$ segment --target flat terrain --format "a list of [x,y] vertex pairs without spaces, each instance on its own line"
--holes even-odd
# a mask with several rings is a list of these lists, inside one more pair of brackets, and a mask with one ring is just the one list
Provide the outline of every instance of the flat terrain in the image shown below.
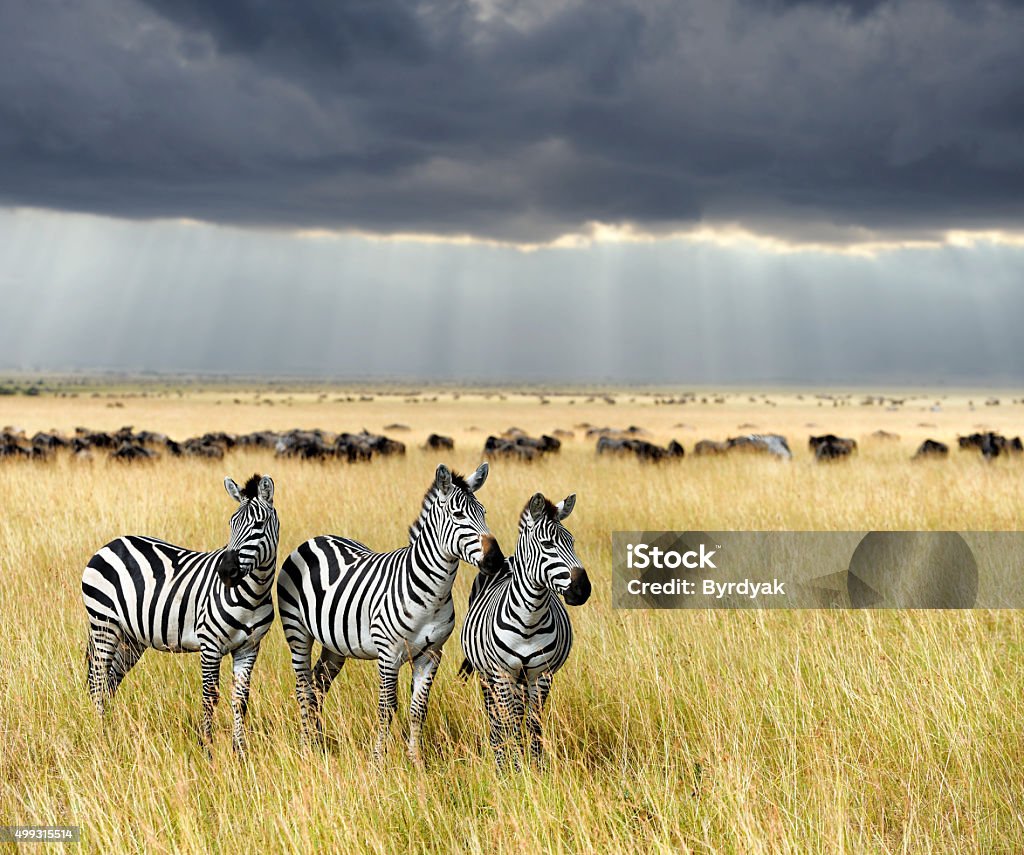
[[[78,823],[86,851],[445,851],[512,852],[557,851],[1021,851],[1024,847],[1024,621],[1016,612],[616,611],[610,607],[610,533],[617,529],[1020,529],[1024,504],[1024,459],[985,460],[955,448],[957,434],[985,428],[1013,436],[1024,433],[1019,393],[887,393],[883,403],[863,404],[864,393],[822,398],[811,392],[699,393],[686,404],[655,404],[672,395],[582,393],[532,394],[265,386],[76,388],[76,396],[0,396],[0,423],[26,430],[148,428],[181,439],[208,431],[307,428],[387,433],[410,446],[406,456],[356,464],[275,459],[273,452],[229,452],[223,461],[170,458],[139,464],[71,460],[0,463],[0,823]],[[198,750],[199,664],[195,657],[147,653],[114,700],[106,734],[101,732],[85,690],[85,620],[78,584],[89,555],[119,533],[146,533],[200,549],[222,546],[233,504],[220,486],[224,475],[272,474],[282,523],[280,557],[314,533],[348,534],[382,550],[401,546],[438,461],[466,471],[478,464],[485,437],[514,425],[534,435],[560,428],[576,431],[559,453],[532,464],[496,461],[480,497],[505,551],[512,551],[518,511],[534,491],[580,497],[569,525],[596,588],[589,604],[572,611],[577,641],[570,661],[555,681],[546,724],[552,760],[548,771],[501,778],[494,771],[477,687],[455,677],[462,652],[453,636],[433,692],[425,739],[426,772],[410,769],[396,740],[383,770],[370,762],[376,699],[376,668],[358,661],[345,667],[326,702],[327,753],[302,748],[286,646],[276,624],[256,665],[250,721],[251,757],[241,764],[231,755],[229,705],[218,709],[212,764]],[[653,442],[682,441],[688,457],[658,465],[597,457],[580,424],[647,429]],[[787,435],[796,457],[788,464],[746,455],[697,459],[690,455],[694,441],[773,431]],[[856,437],[860,454],[839,464],[816,464],[806,448],[809,433]],[[951,444],[947,460],[912,462],[909,457],[926,436]],[[426,452],[420,446],[433,430],[455,438],[455,452]],[[462,615],[473,570],[462,567],[455,605]],[[877,428],[900,434],[898,441],[871,438]],[[398,733],[409,689],[403,678]]]

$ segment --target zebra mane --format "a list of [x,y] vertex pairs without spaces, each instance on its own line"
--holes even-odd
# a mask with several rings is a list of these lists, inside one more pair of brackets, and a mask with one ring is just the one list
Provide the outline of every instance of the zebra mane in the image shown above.
[[[436,479],[427,490],[424,496],[419,516],[409,528],[409,537],[410,545],[414,542],[424,527],[427,518],[437,499]],[[463,476],[453,470],[451,474],[453,487],[457,487],[469,492],[469,487]]]
[[247,481],[241,492],[244,497],[250,499],[256,498],[258,495],[258,489],[262,476],[258,473],[254,473]]

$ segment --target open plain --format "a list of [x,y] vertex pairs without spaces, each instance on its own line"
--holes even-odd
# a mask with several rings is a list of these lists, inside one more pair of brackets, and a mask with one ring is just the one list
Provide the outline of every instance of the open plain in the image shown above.
[[[354,463],[279,458],[272,450],[229,450],[222,461],[176,457],[120,464],[100,452],[83,461],[62,450],[50,461],[0,460],[0,824],[79,824],[85,851],[228,852],[254,848],[291,851],[670,851],[785,852],[880,851],[1007,852],[1024,850],[1024,620],[1016,612],[616,611],[610,605],[610,540],[616,529],[1020,529],[1024,504],[1024,457],[1005,455],[991,461],[956,447],[956,435],[991,429],[1012,437],[1024,432],[1024,404],[1010,392],[695,392],[681,404],[677,393],[355,388],[156,383],[74,387],[0,398],[0,425],[35,431],[148,429],[179,440],[211,431],[312,429],[382,433],[406,443],[407,454]],[[534,436],[565,429],[561,450],[530,463],[496,459],[480,498],[505,552],[513,551],[518,512],[532,493],[579,496],[569,527],[595,586],[590,603],[572,611],[577,643],[556,679],[545,722],[551,760],[548,770],[498,777],[488,747],[478,687],[455,677],[461,654],[455,630],[434,688],[425,734],[425,773],[408,766],[397,737],[384,768],[373,766],[370,749],[376,716],[376,669],[356,661],[344,668],[325,705],[326,753],[301,746],[291,667],[279,625],[269,633],[254,672],[248,760],[239,763],[230,751],[230,709],[225,699],[217,711],[212,762],[198,749],[199,663],[195,657],[147,653],[122,686],[102,732],[86,693],[81,572],[91,553],[120,533],[149,534],[199,549],[224,545],[232,506],[220,483],[225,475],[272,474],[282,529],[279,559],[312,534],[346,534],[381,550],[401,546],[438,461],[465,472],[479,463],[485,438],[514,426]],[[598,455],[585,426],[644,429],[652,442],[680,441],[687,456],[655,463]],[[749,454],[694,457],[695,441],[771,431],[787,436],[795,457],[789,463]],[[808,435],[830,433],[857,439],[858,452],[849,459],[820,464],[807,449]],[[910,460],[926,437],[951,444],[948,459]],[[455,590],[457,614],[463,615],[473,570],[463,565]],[[453,452],[422,449],[432,431],[454,438]],[[400,728],[408,692],[407,670],[400,685]],[[881,428],[899,439],[872,438]]]

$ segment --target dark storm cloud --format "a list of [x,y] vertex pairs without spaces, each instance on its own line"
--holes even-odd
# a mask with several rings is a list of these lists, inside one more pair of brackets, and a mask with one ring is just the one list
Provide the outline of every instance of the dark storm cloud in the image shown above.
[[449,0],[339,3],[175,0],[111,0],[79,5],[17,0],[0,6],[0,203],[97,212],[129,217],[182,217],[248,225],[453,233],[540,242],[600,220],[656,232],[706,223],[736,223],[760,232],[806,240],[931,236],[946,229],[1020,229],[1024,224],[1024,8],[1021,3],[894,0],[693,0],[524,2]]

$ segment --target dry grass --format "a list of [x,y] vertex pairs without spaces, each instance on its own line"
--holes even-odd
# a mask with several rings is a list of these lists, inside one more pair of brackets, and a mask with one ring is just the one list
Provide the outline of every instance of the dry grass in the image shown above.
[[[219,463],[171,460],[129,467],[105,463],[0,464],[0,734],[0,823],[76,823],[88,851],[231,852],[246,848],[305,851],[699,851],[1021,851],[1024,847],[1024,732],[1021,728],[1024,624],[1014,612],[614,612],[610,607],[610,531],[645,528],[726,529],[1019,528],[1024,495],[1024,461],[983,462],[954,450],[949,461],[914,464],[907,458],[924,435],[948,440],[984,421],[1011,434],[1024,432],[1024,406],[968,409],[966,397],[949,399],[937,414],[917,400],[894,412],[773,395],[777,408],[738,395],[721,404],[657,407],[644,395],[612,406],[559,397],[544,407],[532,396],[442,398],[412,405],[398,396],[348,404],[280,390],[273,405],[255,403],[251,392],[212,391],[160,398],[119,397],[125,408],[111,409],[106,398],[0,400],[0,421],[34,429],[133,425],[185,436],[213,429],[312,427],[379,430],[393,420],[411,425],[408,456],[365,465],[309,464],[240,452]],[[789,466],[752,458],[690,459],[661,467],[593,458],[592,441],[570,440],[561,455],[531,466],[497,462],[481,495],[502,546],[511,551],[517,511],[533,491],[580,495],[570,526],[596,586],[590,603],[573,612],[578,644],[555,685],[546,726],[553,759],[550,770],[500,779],[493,770],[477,688],[457,681],[458,639],[450,641],[427,719],[425,774],[409,769],[396,740],[385,770],[374,769],[369,750],[375,718],[375,669],[363,662],[346,666],[326,705],[329,751],[311,754],[300,746],[291,672],[280,628],[271,630],[256,668],[250,722],[251,758],[241,765],[231,756],[228,704],[217,711],[215,759],[208,763],[197,748],[199,668],[196,658],[149,653],[125,682],[102,734],[86,695],[80,571],[94,550],[119,533],[147,533],[208,549],[224,543],[231,503],[219,484],[223,475],[268,471],[276,478],[284,554],[313,533],[339,532],[387,549],[401,544],[438,459],[466,470],[477,463],[485,435],[515,424],[534,433],[583,422],[650,427],[656,440],[723,438],[745,422],[789,434],[797,457]],[[860,457],[847,464],[816,467],[804,448],[807,433],[831,431],[863,439]],[[456,436],[457,451],[443,458],[414,448],[434,429]],[[872,442],[866,435],[880,427],[903,434],[897,443]],[[464,567],[455,592],[461,614],[471,577]]]

